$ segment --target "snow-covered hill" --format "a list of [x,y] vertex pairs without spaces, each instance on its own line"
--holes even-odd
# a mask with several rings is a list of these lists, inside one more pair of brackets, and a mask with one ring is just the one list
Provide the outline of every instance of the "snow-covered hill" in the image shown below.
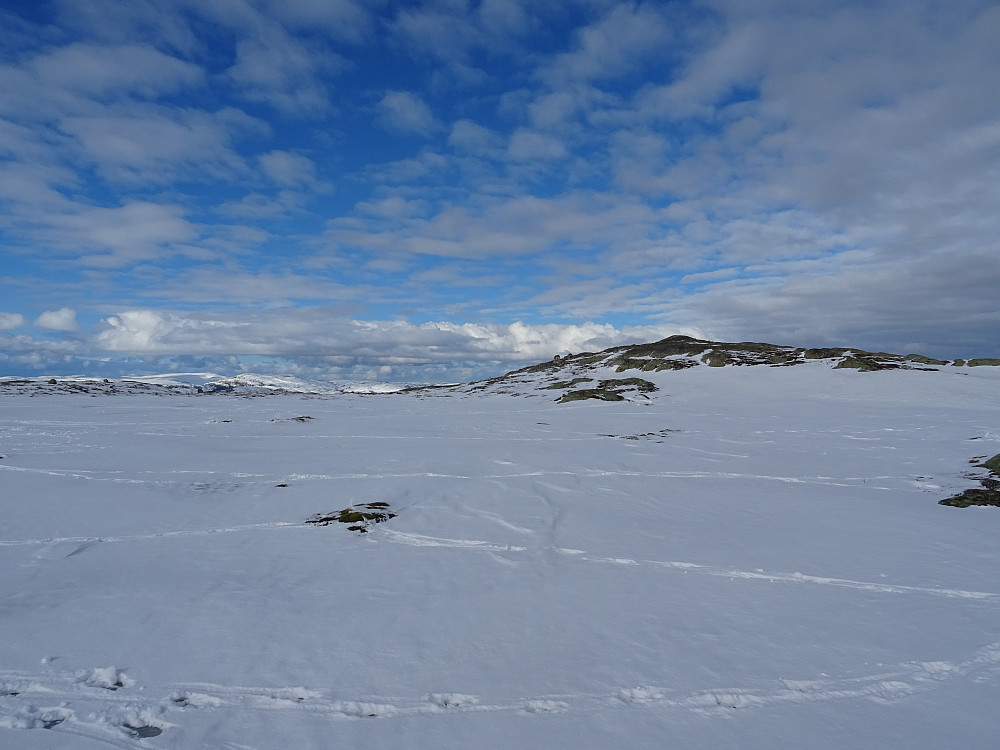
[[[0,388],[0,748],[60,748],[619,748],[995,748],[998,728],[994,703],[1000,681],[1000,508],[946,508],[937,501],[976,486],[1000,448],[1000,369],[851,353],[750,366],[717,366],[719,349],[666,353],[660,344],[564,358],[482,383],[381,395],[307,392],[246,399],[219,392],[152,383],[122,399],[103,382],[78,391],[42,382]],[[835,366],[848,357],[899,365],[870,371]],[[781,357],[783,352],[731,350],[727,357]],[[707,342],[667,340],[694,350]]]

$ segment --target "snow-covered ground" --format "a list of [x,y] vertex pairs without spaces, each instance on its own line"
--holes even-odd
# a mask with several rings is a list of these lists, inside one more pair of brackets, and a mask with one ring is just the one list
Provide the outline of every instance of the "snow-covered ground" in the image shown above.
[[[1000,736],[1000,509],[940,507],[937,501],[973,485],[970,461],[1000,453],[1000,372],[997,367],[863,373],[816,366],[698,369],[640,374],[661,387],[648,401],[554,403],[555,390],[526,397],[441,391],[380,395],[287,396],[9,395],[0,399],[0,744],[5,748],[480,748],[762,748],[994,749]],[[362,534],[339,523],[308,525],[312,516],[383,501],[396,516]]]

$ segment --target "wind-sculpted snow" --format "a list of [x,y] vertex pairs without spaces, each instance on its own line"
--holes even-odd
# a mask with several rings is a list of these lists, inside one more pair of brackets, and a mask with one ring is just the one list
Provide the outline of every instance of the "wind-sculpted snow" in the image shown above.
[[561,393],[621,377],[601,362],[550,390],[550,373],[528,372],[498,384],[392,394],[273,395],[266,397],[189,393],[9,392],[0,402],[0,748],[217,748],[262,750],[275,747],[596,748],[733,747],[993,749],[997,735],[995,696],[1000,685],[1000,510],[949,508],[937,501],[974,485],[1000,447],[1000,380],[994,367],[861,372],[812,359],[797,366],[652,368],[639,374],[657,389],[621,389],[625,400],[556,402]]

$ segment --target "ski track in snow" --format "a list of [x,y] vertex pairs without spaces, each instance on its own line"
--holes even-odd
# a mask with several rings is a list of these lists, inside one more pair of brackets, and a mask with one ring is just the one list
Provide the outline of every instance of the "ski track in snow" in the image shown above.
[[[98,543],[114,543],[160,539],[173,537],[200,536],[215,534],[241,532],[267,529],[302,528],[302,524],[291,522],[264,522],[237,526],[206,529],[164,531],[144,534],[94,537],[56,537],[40,539],[16,540],[0,540],[0,547],[40,546],[44,545],[71,544],[88,545]],[[76,553],[69,553],[67,557]]]
[[[920,594],[993,603],[1000,601],[1000,593],[862,581],[794,572],[738,569],[714,566],[685,561],[639,560],[626,557],[609,557],[593,556],[585,550],[547,547],[543,549],[583,562],[624,566],[649,566],[667,570],[740,580],[825,585],[892,594]],[[81,552],[91,545],[101,543],[116,543],[265,530],[310,529],[303,524],[287,521],[276,521],[217,528],[164,531],[143,534],[95,537],[59,537],[19,540],[0,540],[0,547],[14,547],[78,545],[63,557],[69,557]],[[457,548],[493,552],[529,552],[529,547],[478,540],[437,537],[383,528],[378,528],[369,538],[374,541],[381,538],[389,542],[415,547]]]
[[[182,723],[188,711],[289,711],[312,714],[335,720],[380,719],[418,715],[442,717],[454,713],[497,712],[526,715],[591,712],[630,709],[654,709],[728,715],[733,711],[858,699],[889,705],[959,678],[994,684],[1000,669],[1000,641],[981,647],[962,661],[908,661],[860,676],[831,677],[825,674],[813,679],[783,678],[752,686],[716,687],[680,692],[666,685],[612,686],[600,693],[577,693],[530,696],[511,701],[487,702],[480,696],[457,692],[429,693],[413,697],[338,696],[335,689],[294,686],[231,686],[199,682],[143,685],[110,667],[73,673],[50,671],[35,673],[0,670],[0,729],[44,729],[81,736],[121,748],[153,748],[137,730],[166,732]],[[92,677],[109,673],[119,677],[120,687],[108,686]],[[78,711],[72,707],[79,703],[86,705]]]
[[[371,473],[365,472],[338,474],[320,474],[314,473],[285,475],[268,479],[259,475],[251,476],[244,472],[235,473],[206,471],[186,473],[212,475],[221,474],[241,479],[256,479],[262,482],[278,481],[289,479],[295,481],[318,480],[394,479],[433,478],[466,480],[511,479],[548,476],[597,477],[671,478],[690,479],[716,479],[770,481],[783,483],[888,490],[893,488],[872,484],[873,480],[900,479],[892,476],[862,477],[833,477],[821,476],[809,477],[764,475],[730,472],[696,471],[676,471],[650,472],[578,468],[571,470],[542,470],[496,474],[458,474],[435,472]],[[22,467],[2,464],[0,470],[21,472],[96,481],[131,484],[147,484],[149,480],[116,476],[118,471],[59,470]]]
[[[800,583],[835,586],[876,592],[898,594],[922,594],[953,598],[993,602],[1000,602],[1000,594],[996,593],[934,587],[926,587],[870,582],[792,572],[734,569],[681,561],[640,560],[623,557],[604,557],[592,556],[584,550],[549,547],[545,549],[579,561],[627,566],[650,566],[663,569],[732,579]],[[376,531],[377,535],[395,543],[419,547],[447,547],[485,550],[495,552],[527,552],[527,547],[498,544],[480,540],[452,539],[427,536],[383,528]]]

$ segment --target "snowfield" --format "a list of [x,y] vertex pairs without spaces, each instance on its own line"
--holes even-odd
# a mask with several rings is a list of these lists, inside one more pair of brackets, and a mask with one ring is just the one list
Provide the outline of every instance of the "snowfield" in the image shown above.
[[[0,396],[0,746],[7,748],[419,749],[866,748],[995,750],[1000,733],[1000,508],[944,508],[937,501],[975,485],[972,462],[1000,453],[1000,367],[860,372],[817,362],[790,367],[728,367],[640,373],[660,389],[618,402],[559,402],[541,379],[518,395],[443,389],[393,394],[333,394],[305,396],[26,394]],[[309,518],[385,502],[389,520],[311,524]]]

